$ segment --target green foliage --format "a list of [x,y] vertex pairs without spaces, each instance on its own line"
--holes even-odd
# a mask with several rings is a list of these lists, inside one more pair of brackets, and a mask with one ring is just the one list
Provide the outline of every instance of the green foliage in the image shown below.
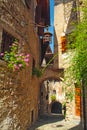
[[56,53],[49,61],[46,65],[45,67],[41,68],[35,68],[37,67],[33,68],[33,70],[32,74],[38,76],[36,77],[41,77],[44,73],[46,69],[50,64],[57,55],[58,57],[58,53]]
[[52,101],[56,101],[56,95],[51,95],[51,99]]
[[87,79],[87,7],[86,9],[87,3],[84,4],[86,4],[83,10],[84,11],[83,14],[83,18],[79,24],[78,25],[76,29],[71,35],[72,42],[71,47],[71,48],[75,48],[72,50],[75,52],[73,57],[72,60],[71,67],[70,69],[72,70],[70,70],[74,78],[79,85],[81,81],[81,80],[85,79],[84,80],[87,85],[86,77]]
[[71,103],[72,99],[73,101],[74,95],[73,91],[69,91],[67,92],[66,93],[66,100],[70,100]]
[[10,48],[10,49],[9,53],[8,51],[5,51],[3,54],[3,60],[7,62],[7,65],[9,69],[14,71],[18,71],[24,68],[29,65],[29,54],[21,53],[19,50],[19,43],[16,41],[14,41],[14,42]]
[[42,70],[35,67],[34,69],[33,67],[33,70],[32,74],[38,76],[36,77],[41,77],[43,73],[42,74]]

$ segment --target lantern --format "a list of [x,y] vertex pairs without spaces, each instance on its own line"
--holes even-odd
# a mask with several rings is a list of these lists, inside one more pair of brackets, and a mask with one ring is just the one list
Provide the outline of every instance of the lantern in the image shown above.
[[51,33],[47,30],[44,34],[43,39],[43,43],[50,42],[51,42],[52,33]]

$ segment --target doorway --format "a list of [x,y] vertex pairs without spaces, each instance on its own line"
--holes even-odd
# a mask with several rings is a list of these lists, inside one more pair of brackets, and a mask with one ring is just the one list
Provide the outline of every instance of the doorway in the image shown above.
[[56,101],[52,103],[51,112],[51,113],[62,114],[62,104],[59,102]]
[[80,117],[81,115],[81,88],[79,87],[75,87],[75,115]]

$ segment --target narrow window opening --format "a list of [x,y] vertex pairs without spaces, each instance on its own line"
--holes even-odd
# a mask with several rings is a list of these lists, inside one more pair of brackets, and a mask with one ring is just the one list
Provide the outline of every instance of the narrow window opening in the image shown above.
[[3,53],[6,51],[10,52],[8,51],[10,51],[10,46],[12,46],[13,41],[14,43],[15,38],[11,35],[5,31],[3,29],[2,37],[1,50],[2,54]]

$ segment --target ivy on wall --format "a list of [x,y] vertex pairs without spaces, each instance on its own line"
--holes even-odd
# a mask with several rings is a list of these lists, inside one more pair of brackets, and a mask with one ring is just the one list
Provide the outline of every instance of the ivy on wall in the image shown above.
[[69,71],[70,69],[71,74],[72,74],[74,79],[75,79],[78,84],[79,84],[82,82],[80,81],[84,79],[84,82],[87,86],[87,79],[86,81],[87,75],[87,7],[86,9],[87,5],[87,2],[85,2],[84,6],[82,12],[83,10],[83,18],[82,16],[81,20],[76,29],[70,36],[70,38],[72,42],[72,44],[70,46],[72,49],[74,53],[74,56],[73,56],[71,65]]

